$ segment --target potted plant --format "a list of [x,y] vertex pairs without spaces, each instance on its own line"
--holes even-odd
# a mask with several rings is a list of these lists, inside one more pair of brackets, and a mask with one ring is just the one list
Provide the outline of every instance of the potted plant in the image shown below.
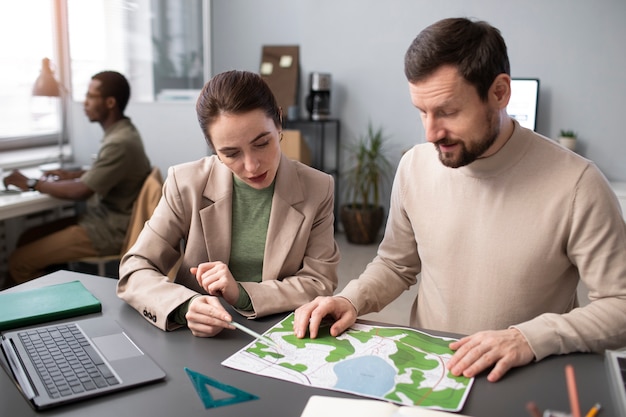
[[577,133],[572,130],[565,130],[561,129],[559,137],[559,143],[564,146],[573,151],[577,150],[576,149],[577,139]]
[[346,147],[349,154],[350,168],[345,172],[346,196],[347,203],[342,206],[340,212],[340,218],[343,225],[347,240],[352,243],[361,244],[372,244],[376,239],[384,219],[384,210],[380,202],[382,185],[388,181],[392,168],[386,153],[385,145],[387,138],[384,134],[381,126],[375,130],[370,121],[366,135],[360,137],[357,142]]

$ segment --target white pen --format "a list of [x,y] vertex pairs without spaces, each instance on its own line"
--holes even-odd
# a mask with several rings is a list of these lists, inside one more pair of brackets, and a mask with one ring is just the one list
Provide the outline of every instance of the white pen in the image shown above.
[[278,345],[272,340],[267,337],[260,334],[248,328],[237,322],[231,320],[230,324],[242,331],[257,339],[261,340],[266,343],[272,345],[270,346],[278,347]]

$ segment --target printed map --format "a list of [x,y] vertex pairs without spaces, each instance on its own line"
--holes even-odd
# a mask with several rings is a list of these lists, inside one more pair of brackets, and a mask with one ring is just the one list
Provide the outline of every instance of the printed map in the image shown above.
[[350,393],[393,402],[404,405],[416,405],[449,411],[461,410],[473,382],[473,378],[455,377],[444,368],[453,353],[447,346],[453,339],[439,337],[415,330],[401,327],[373,326],[358,323],[336,338],[329,335],[329,326],[321,327],[317,339],[297,339],[293,332],[293,313],[264,333],[279,347],[271,346],[261,340],[256,340],[221,363],[225,366],[248,372],[311,386]]

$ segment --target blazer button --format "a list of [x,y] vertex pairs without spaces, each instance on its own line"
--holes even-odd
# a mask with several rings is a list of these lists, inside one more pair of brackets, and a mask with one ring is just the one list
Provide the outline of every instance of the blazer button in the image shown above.
[[143,315],[146,317],[148,317],[148,313],[149,314],[145,308],[143,311]]
[[157,322],[157,318],[155,314],[152,318],[152,320],[155,324]]

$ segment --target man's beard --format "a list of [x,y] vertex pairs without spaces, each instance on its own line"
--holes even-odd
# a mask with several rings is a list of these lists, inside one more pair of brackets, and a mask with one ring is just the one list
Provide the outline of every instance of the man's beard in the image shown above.
[[[482,156],[494,143],[500,132],[500,125],[495,119],[496,112],[491,112],[486,115],[486,120],[489,130],[484,138],[480,141],[476,142],[471,142],[467,147],[465,142],[451,140],[447,138],[442,139],[436,142],[435,146],[439,154],[439,158],[442,164],[451,168],[457,168],[468,165]],[[442,152],[439,145],[447,145],[457,143],[460,148],[460,153]]]

